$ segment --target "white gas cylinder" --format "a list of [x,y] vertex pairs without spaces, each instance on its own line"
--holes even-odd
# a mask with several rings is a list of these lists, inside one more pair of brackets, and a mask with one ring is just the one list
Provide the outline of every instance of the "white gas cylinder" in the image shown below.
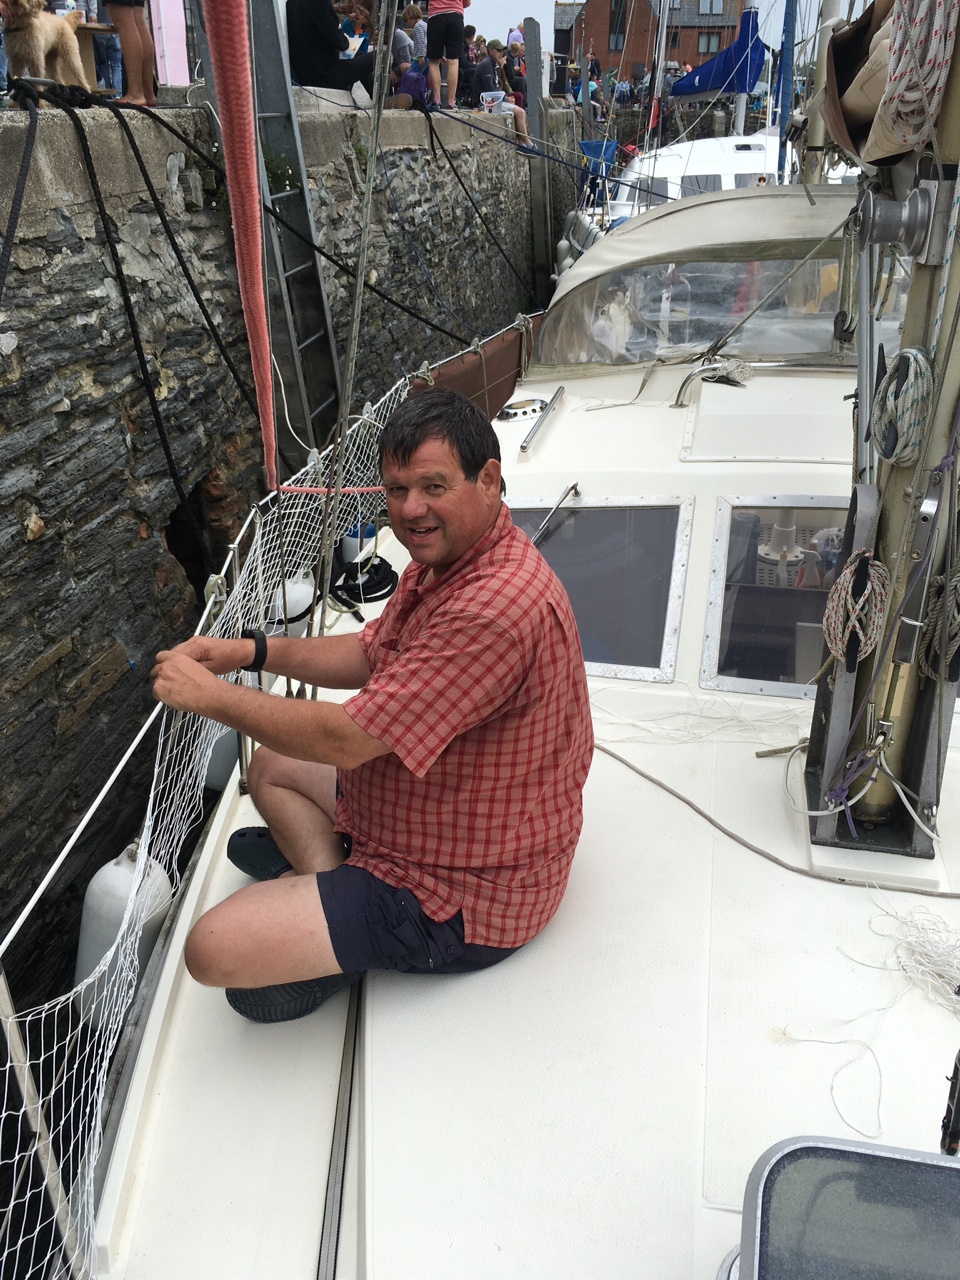
[[[305,570],[286,579],[285,583],[286,605],[286,617],[289,623],[288,630],[290,635],[301,637],[305,635],[309,626],[311,606],[313,602],[315,585],[313,574]],[[267,635],[284,634],[284,591],[278,586],[274,594],[263,629]]]
[[[74,985],[82,983],[90,976],[113,945],[118,935],[135,882],[137,845],[134,841],[115,859],[99,869],[89,883],[83,903]],[[138,947],[138,983],[149,960],[172,898],[172,884],[157,860],[148,859],[143,879],[137,892],[142,901],[145,917]],[[103,1016],[95,995],[105,984],[101,981],[78,997],[78,1007],[90,1007],[91,1018],[99,1024]],[[117,960],[113,960],[109,972],[112,976]]]

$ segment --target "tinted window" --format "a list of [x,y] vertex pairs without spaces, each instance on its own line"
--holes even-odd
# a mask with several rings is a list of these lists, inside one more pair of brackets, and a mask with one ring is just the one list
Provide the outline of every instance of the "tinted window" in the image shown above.
[[771,507],[767,508],[735,508],[731,514],[725,572],[717,675],[724,677],[770,684],[807,684],[821,668],[823,644],[822,619],[830,586],[834,581],[846,512],[841,508],[799,509]]
[[[552,516],[546,537],[540,541],[539,549],[565,586],[574,610],[587,663],[658,669],[661,665],[679,512],[677,507],[562,509]],[[532,537],[547,514],[547,510],[514,509],[514,522]]]

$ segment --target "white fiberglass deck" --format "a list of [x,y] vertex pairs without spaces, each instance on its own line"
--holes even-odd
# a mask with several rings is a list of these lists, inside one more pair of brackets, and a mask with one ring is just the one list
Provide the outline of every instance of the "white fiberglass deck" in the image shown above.
[[[399,1280],[448,1277],[712,1277],[738,1236],[743,1183],[754,1160],[776,1139],[802,1132],[879,1137],[895,1145],[935,1150],[958,1033],[957,1020],[888,970],[893,944],[870,931],[877,916],[929,907],[960,927],[960,905],[803,879],[772,866],[708,827],[703,818],[599,752],[586,791],[586,826],[563,907],[539,940],[496,969],[466,977],[377,975],[366,978],[361,1071],[353,1120],[351,1182],[362,1192],[346,1198],[338,1276]],[[199,988],[181,973],[159,1067],[147,1090],[141,1151],[123,1183],[131,1202],[115,1239],[112,1277],[301,1277],[314,1275],[346,1001],[345,995],[302,1022],[271,1028],[245,1023],[230,1011],[220,993]],[[767,849],[801,846],[802,820],[790,813],[781,789],[782,758],[755,760],[753,745],[736,741],[615,745],[615,749],[707,808],[720,821]],[[211,901],[243,883],[219,847],[208,878]],[[654,690],[634,709],[656,719],[677,694]],[[956,823],[945,828],[945,848],[958,848]],[[242,802],[236,821],[249,821],[249,802]]]

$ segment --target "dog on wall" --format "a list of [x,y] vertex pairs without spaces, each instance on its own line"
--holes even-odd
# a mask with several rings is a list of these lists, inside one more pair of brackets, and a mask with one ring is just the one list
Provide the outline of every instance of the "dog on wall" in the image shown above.
[[3,33],[11,77],[25,76],[50,79],[65,85],[70,84],[90,88],[85,78],[75,28],[82,19],[80,10],[72,10],[65,19],[45,11],[44,0],[0,0],[0,15],[3,19]]

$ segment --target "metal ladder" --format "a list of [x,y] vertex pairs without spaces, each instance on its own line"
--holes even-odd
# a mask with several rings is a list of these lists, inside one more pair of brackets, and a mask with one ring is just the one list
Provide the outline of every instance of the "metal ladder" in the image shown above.
[[[274,361],[274,402],[281,478],[287,478],[304,464],[311,449],[324,447],[336,426],[340,402],[340,370],[318,253],[264,211],[263,234],[269,323]],[[282,0],[254,0],[249,4],[260,153],[260,183],[263,202],[312,243],[318,243],[291,83],[285,29],[279,7]],[[201,34],[201,51],[207,90],[213,97],[213,85],[205,33]]]

